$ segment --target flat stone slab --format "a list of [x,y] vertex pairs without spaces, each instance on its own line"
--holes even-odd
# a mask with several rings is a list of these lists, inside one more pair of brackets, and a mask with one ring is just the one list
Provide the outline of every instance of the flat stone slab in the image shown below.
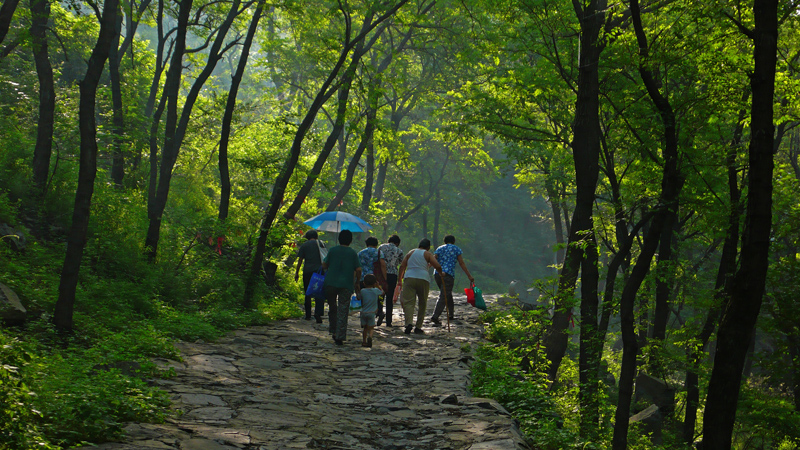
[[[163,450],[270,450],[274,449],[387,450],[529,450],[510,414],[495,400],[472,397],[469,391],[471,354],[462,352],[462,345],[479,343],[483,330],[477,319],[479,311],[467,305],[463,295],[455,295],[457,319],[448,327],[424,327],[426,335],[404,334],[401,307],[395,307],[394,327],[376,327],[372,348],[362,348],[358,315],[349,316],[347,339],[342,347],[336,345],[328,333],[327,310],[322,323],[295,319],[235,331],[216,342],[176,342],[183,362],[156,360],[158,366],[174,368],[175,376],[151,381],[170,395],[177,415],[163,424],[128,424],[124,441],[85,448],[108,450],[158,449]],[[434,290],[429,297],[428,313],[432,312],[438,293]],[[486,295],[485,299],[491,305],[496,297]]]

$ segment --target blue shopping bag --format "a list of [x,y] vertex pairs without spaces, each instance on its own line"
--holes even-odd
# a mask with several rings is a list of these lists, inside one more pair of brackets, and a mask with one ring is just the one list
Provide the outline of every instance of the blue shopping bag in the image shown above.
[[325,276],[322,271],[322,268],[318,271],[313,273],[309,282],[305,295],[317,299],[324,299],[324,290],[323,288]]

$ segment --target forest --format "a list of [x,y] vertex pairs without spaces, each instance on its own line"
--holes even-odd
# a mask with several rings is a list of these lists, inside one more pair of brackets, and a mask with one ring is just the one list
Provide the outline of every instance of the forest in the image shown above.
[[[1,0],[0,29],[0,449],[61,449],[118,439],[126,421],[159,422],[169,417],[169,399],[144,378],[171,376],[150,362],[153,357],[179,358],[172,341],[213,340],[236,328],[302,316],[302,288],[293,279],[296,250],[308,228],[302,222],[324,211],[346,211],[366,220],[381,243],[397,232],[406,251],[424,237],[437,244],[452,233],[483,292],[507,293],[511,282],[522,308],[491,309],[484,316],[487,342],[475,351],[472,392],[499,400],[515,417],[533,449],[800,449],[800,18],[796,0],[709,0],[275,0]],[[648,384],[656,392],[651,406],[639,393]],[[320,233],[330,246],[336,236]]]

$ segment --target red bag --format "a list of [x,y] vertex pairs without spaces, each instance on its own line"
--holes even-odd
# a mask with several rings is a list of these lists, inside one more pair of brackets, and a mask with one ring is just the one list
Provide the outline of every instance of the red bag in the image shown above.
[[381,271],[382,269],[380,262],[380,259],[373,264],[373,275],[376,277],[378,284],[384,292],[388,294],[388,284]]
[[469,288],[465,288],[464,291],[466,295],[467,299],[467,301],[470,305],[475,306],[475,298],[474,287],[475,287],[474,283],[472,283]]

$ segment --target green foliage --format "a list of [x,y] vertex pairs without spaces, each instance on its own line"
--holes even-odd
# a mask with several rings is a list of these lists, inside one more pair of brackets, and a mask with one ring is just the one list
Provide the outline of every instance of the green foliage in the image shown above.
[[15,203],[11,201],[6,191],[0,190],[0,223],[14,224],[16,221],[17,209]]
[[486,336],[492,343],[478,346],[475,352],[476,361],[472,364],[472,393],[477,396],[491,397],[501,403],[520,423],[521,429],[528,439],[539,448],[546,449],[579,448],[575,443],[580,441],[574,431],[564,427],[566,419],[573,413],[558,405],[565,399],[552,396],[548,391],[548,383],[543,369],[547,364],[539,340],[544,326],[538,313],[515,310],[495,310],[482,314],[482,319],[486,324]]
[[0,330],[0,406],[0,450],[24,450],[36,448],[49,449],[53,448],[43,436],[43,432],[40,425],[42,414],[34,405],[36,394],[29,388],[20,372],[34,360],[34,353],[23,343]]
[[773,448],[797,448],[800,444],[800,415],[795,409],[790,396],[761,383],[757,380],[752,380],[742,386],[737,411],[737,417],[733,437],[734,447],[740,449]]

